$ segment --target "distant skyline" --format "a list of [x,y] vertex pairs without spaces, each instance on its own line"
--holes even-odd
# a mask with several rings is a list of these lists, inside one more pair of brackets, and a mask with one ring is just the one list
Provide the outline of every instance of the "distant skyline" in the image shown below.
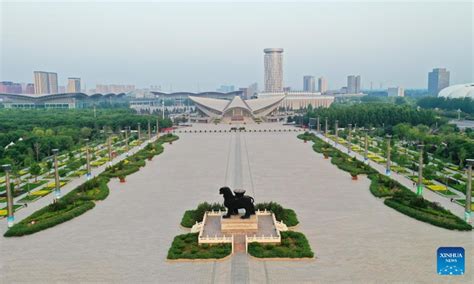
[[17,3],[8,1],[0,3],[1,22],[0,65],[0,81],[33,82],[33,71],[58,72],[59,85],[66,86],[68,77],[80,77],[82,86],[93,89],[96,84],[132,84],[139,88],[161,85],[163,91],[178,90],[200,91],[213,90],[222,85],[248,86],[256,81],[263,90],[263,48],[284,47],[283,69],[284,85],[298,90],[303,88],[303,75],[327,78],[329,90],[345,86],[349,74],[361,74],[361,88],[368,89],[372,81],[375,90],[382,84],[384,88],[399,86],[406,88],[427,88],[428,73],[434,68],[442,67],[450,71],[452,84],[473,82],[474,49],[473,22],[474,4],[470,2],[458,3],[348,3],[344,2],[258,3],[102,3],[83,2],[65,3]]

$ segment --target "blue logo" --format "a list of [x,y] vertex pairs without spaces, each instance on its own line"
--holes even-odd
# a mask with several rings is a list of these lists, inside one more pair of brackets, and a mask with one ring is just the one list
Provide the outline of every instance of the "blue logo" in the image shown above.
[[465,272],[465,252],[464,248],[460,247],[440,247],[437,251],[437,271],[439,275],[463,275]]

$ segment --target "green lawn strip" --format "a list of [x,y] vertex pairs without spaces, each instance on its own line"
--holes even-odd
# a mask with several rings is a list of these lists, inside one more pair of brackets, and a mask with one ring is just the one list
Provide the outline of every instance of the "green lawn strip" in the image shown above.
[[40,181],[29,183],[28,183],[22,186],[22,189],[25,190],[30,190],[30,191],[48,182],[48,180],[38,180]]
[[[24,206],[22,205],[17,204],[13,205],[14,212],[15,211],[16,211],[22,207]],[[0,208],[0,210],[4,211],[3,210],[7,211],[7,207],[6,206],[2,208]],[[6,214],[0,214],[0,217],[8,215]]]
[[220,210],[224,212],[225,208],[222,204],[218,203],[212,203],[203,202],[198,205],[196,209],[190,210],[185,211],[181,221],[181,226],[188,228],[190,228],[197,222],[202,222],[205,212],[214,210],[215,211],[216,211]]
[[190,233],[176,236],[173,241],[171,246],[168,252],[167,258],[171,260],[182,259],[220,259],[226,257],[232,253],[232,244],[228,243],[224,244],[215,244],[211,245],[207,244],[198,245],[198,233]]
[[[335,164],[341,169],[347,171],[353,171],[355,167],[359,173],[366,173],[371,181],[370,190],[373,195],[380,198],[386,198],[384,204],[404,214],[421,221],[426,222],[439,227],[455,230],[472,230],[472,226],[468,224],[463,220],[442,207],[417,195],[398,182],[388,177],[377,172],[373,169],[361,162],[356,163],[351,159],[345,158],[343,153],[314,135],[315,134],[306,133],[298,135],[298,138],[309,140],[314,142],[313,148],[316,152],[323,153],[332,157],[331,163]],[[345,163],[350,164],[345,166],[339,166]],[[362,167],[361,163],[366,167]]]
[[259,258],[313,258],[314,254],[306,238],[303,233],[291,231],[287,231],[285,232],[281,232],[281,244],[265,244],[254,242],[248,244],[248,253],[253,256]]
[[[3,235],[6,237],[17,236],[21,236],[38,232],[57,225],[72,219],[80,215],[93,208],[95,205],[94,201],[103,200],[108,196],[109,192],[108,183],[111,170],[116,166],[109,168],[97,177],[91,180],[87,181],[70,192],[63,197],[57,202],[44,207],[13,226]],[[170,134],[162,136],[156,141],[149,144],[154,144],[155,147],[154,154],[163,152],[155,149],[162,148],[163,143],[178,139],[178,137]],[[141,154],[136,153],[129,158],[134,166],[145,164]]]

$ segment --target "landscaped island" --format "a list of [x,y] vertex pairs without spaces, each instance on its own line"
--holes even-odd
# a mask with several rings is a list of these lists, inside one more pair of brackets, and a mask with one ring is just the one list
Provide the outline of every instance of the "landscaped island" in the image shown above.
[[[236,234],[245,234],[248,254],[260,258],[313,258],[314,255],[306,238],[302,233],[290,231],[281,231],[275,227],[277,234],[273,239],[267,239],[268,242],[260,243],[265,237],[255,237],[253,233],[247,233],[240,231]],[[200,233],[191,233],[176,236],[169,250],[167,258],[171,260],[215,259],[223,258],[229,255],[233,252],[233,244],[234,240],[233,235],[237,232],[233,231],[230,235],[222,236],[215,236],[215,240],[211,237],[213,243],[204,243],[208,236],[203,238],[203,242],[200,242]],[[212,218],[222,218],[223,214],[226,209],[222,204],[205,202],[199,204],[196,209],[185,211],[181,223],[182,227],[192,228],[192,232],[196,232],[196,228],[202,232],[204,225],[203,217]],[[262,214],[260,218],[265,218],[264,214],[272,218],[272,213],[277,223],[282,226],[287,230],[287,226],[293,227],[299,223],[295,212],[291,209],[284,208],[280,204],[273,202],[255,204],[257,215]],[[229,219],[222,219],[219,223],[224,221]]]
[[70,192],[56,202],[45,207],[35,212],[31,215],[13,226],[3,235],[6,237],[21,236],[35,233],[57,225],[72,219],[82,214],[91,209],[95,206],[95,201],[103,200],[109,195],[109,189],[107,184],[112,177],[124,177],[137,171],[146,164],[145,160],[162,153],[164,149],[162,143],[171,142],[179,138],[175,135],[167,134],[150,143],[141,150],[122,161],[108,168],[96,178],[86,182]]
[[385,199],[384,204],[404,214],[419,220],[436,226],[454,230],[472,230],[472,226],[442,207],[417,195],[396,181],[379,173],[366,164],[340,151],[316,136],[312,133],[306,132],[297,136],[298,138],[307,141],[314,141],[313,150],[326,156],[331,158],[331,162],[341,169],[350,173],[352,176],[360,174],[367,174],[371,181],[370,191],[374,196]]

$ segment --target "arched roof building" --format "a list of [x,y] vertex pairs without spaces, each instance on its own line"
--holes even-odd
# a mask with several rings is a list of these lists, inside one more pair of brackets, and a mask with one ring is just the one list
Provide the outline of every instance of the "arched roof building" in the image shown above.
[[453,99],[470,97],[468,98],[474,99],[474,83],[469,83],[467,84],[462,84],[454,85],[447,87],[443,89],[439,92],[438,97],[443,97]]

